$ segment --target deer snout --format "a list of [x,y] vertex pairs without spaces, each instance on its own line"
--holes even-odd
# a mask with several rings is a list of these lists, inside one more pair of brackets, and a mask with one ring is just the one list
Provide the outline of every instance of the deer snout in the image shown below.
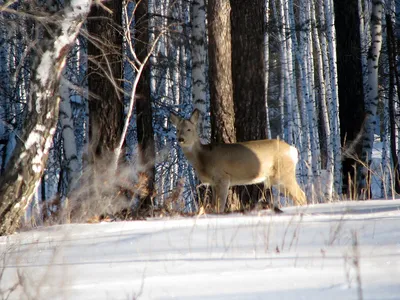
[[178,137],[178,142],[181,143],[185,142],[184,141],[184,138],[180,137],[179,139]]

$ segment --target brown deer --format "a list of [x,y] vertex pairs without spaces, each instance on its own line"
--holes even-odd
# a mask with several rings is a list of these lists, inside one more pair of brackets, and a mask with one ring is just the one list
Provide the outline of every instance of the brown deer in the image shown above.
[[260,183],[264,183],[266,188],[275,185],[282,187],[283,191],[292,198],[296,205],[302,205],[307,204],[305,194],[298,184],[296,178],[296,165],[298,161],[298,153],[296,148],[278,139],[262,140],[258,140],[239,143],[225,144],[201,144],[197,129],[197,125],[199,117],[199,110],[194,110],[189,120],[180,117],[174,113],[171,113],[170,118],[171,122],[176,126],[177,132],[177,140],[182,149],[185,156],[193,167],[202,183],[211,185],[213,193],[213,199],[212,203],[218,213],[224,212],[229,187],[239,185],[247,185]]

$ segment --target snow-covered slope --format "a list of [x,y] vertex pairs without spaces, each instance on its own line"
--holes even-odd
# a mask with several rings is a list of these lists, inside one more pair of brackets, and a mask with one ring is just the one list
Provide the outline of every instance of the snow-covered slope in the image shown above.
[[400,201],[345,202],[297,208],[285,208],[285,214],[271,215],[269,211],[246,215],[202,216],[198,218],[166,219],[137,222],[126,222],[54,226],[0,238],[1,265],[4,269],[0,284],[2,291],[18,282],[22,283],[11,294],[9,299],[223,299],[359,299],[361,293],[364,299],[400,299]]

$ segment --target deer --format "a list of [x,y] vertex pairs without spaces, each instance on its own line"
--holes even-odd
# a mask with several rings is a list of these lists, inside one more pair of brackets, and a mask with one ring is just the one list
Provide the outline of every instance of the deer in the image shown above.
[[279,186],[286,195],[290,196],[296,205],[303,205],[307,204],[305,193],[300,187],[296,178],[296,166],[298,162],[298,152],[296,148],[279,139],[271,139],[257,140],[235,143],[218,143],[202,144],[197,130],[200,113],[196,108],[188,119],[182,118],[172,111],[170,115],[170,121],[176,128],[177,141],[182,150],[184,155],[195,171],[202,184],[211,186],[212,192],[212,206],[217,213],[224,213],[229,187],[264,183],[264,187]]

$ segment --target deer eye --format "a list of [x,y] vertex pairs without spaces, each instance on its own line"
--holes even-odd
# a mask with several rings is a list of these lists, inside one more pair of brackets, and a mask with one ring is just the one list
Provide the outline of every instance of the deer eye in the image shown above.
[[191,131],[191,129],[187,129],[187,131]]

